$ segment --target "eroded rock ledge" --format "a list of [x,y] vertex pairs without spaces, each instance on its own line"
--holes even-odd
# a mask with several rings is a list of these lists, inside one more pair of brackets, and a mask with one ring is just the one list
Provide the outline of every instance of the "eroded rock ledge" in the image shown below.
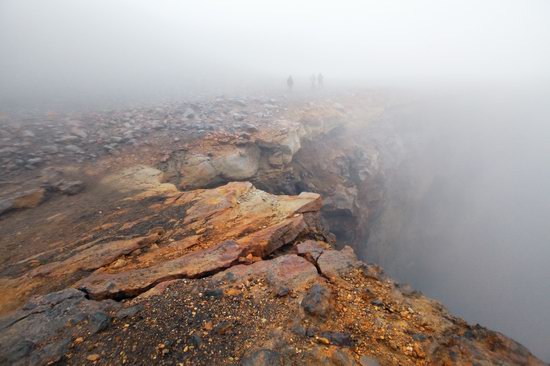
[[441,304],[387,278],[379,267],[361,262],[350,245],[368,236],[368,221],[381,197],[377,152],[357,145],[361,137],[351,138],[357,120],[339,104],[289,113],[263,126],[246,124],[231,133],[215,131],[182,146],[149,165],[128,164],[122,151],[120,168],[98,181],[81,196],[52,200],[34,209],[9,214],[8,220],[17,224],[16,213],[34,219],[32,210],[38,210],[35,233],[51,233],[51,226],[65,228],[56,241],[46,237],[42,249],[12,256],[0,267],[0,331],[0,365],[48,364],[285,365],[433,365],[510,364],[543,365],[526,348],[499,333],[468,324],[448,313]]
[[[45,264],[2,281],[3,306],[10,307],[32,294],[50,290],[52,281],[57,283],[60,291],[33,298],[19,310],[3,318],[0,355],[2,364],[94,363],[105,364],[144,364],[148,363],[204,365],[219,364],[267,365],[306,364],[314,365],[431,364],[437,361],[458,364],[472,362],[537,364],[537,360],[523,347],[499,334],[479,327],[472,327],[447,313],[441,305],[385,278],[380,269],[360,262],[349,246],[339,251],[333,249],[331,236],[319,224],[322,202],[319,194],[303,193],[297,196],[275,196],[257,189],[247,182],[234,182],[215,188],[182,192],[166,186],[154,185],[130,197],[126,208],[111,216],[109,225],[102,225],[72,250]],[[135,216],[130,208],[144,206],[149,209]],[[143,231],[143,225],[148,228],[147,235],[130,237]]]

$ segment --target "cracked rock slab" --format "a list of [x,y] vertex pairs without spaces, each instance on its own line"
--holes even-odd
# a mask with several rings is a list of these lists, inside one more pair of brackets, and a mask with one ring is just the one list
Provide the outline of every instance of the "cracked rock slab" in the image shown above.
[[100,299],[111,298],[120,299],[135,296],[147,290],[160,282],[178,278],[193,278],[202,277],[228,267],[237,262],[243,251],[242,247],[234,241],[224,241],[216,246],[202,251],[195,252],[167,262],[162,263],[153,267],[138,269],[111,274],[107,273],[95,273],[74,285],[86,293],[93,299]]
[[[239,263],[242,257],[265,258],[275,250],[310,232],[317,230],[315,225],[310,226],[303,215],[315,215],[323,204],[319,194],[305,193],[295,196],[276,196],[257,189],[250,182],[233,182],[217,188],[181,192],[174,189],[159,189],[158,172],[139,166],[134,169],[127,169],[120,174],[104,179],[103,183],[125,192],[124,185],[132,185],[139,189],[127,193],[120,207],[110,215],[106,225],[99,222],[93,231],[85,233],[83,239],[64,245],[62,249],[48,254],[48,262],[28,260],[33,266],[21,267],[21,271],[14,276],[0,278],[0,289],[5,295],[0,301],[0,311],[6,312],[13,309],[29,296],[56,290],[69,286],[80,288],[95,299],[134,297],[163,281],[181,278],[196,278],[210,275]],[[101,219],[101,216],[90,216],[90,220]],[[147,184],[136,184],[146,180]]]
[[320,270],[326,277],[340,276],[350,272],[352,270],[361,266],[361,262],[357,258],[352,248],[346,245],[341,251],[333,250],[326,250],[319,256],[317,262]]
[[316,268],[306,260],[296,255],[285,255],[271,260],[266,260],[257,262],[250,265],[237,265],[215,275],[212,279],[215,283],[225,281],[232,283],[239,283],[251,278],[265,277],[270,285],[276,289],[287,288],[294,290],[304,287],[308,283],[319,277]]

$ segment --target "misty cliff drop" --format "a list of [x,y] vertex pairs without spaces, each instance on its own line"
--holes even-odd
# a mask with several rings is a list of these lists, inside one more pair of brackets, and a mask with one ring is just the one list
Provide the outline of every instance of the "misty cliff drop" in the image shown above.
[[176,103],[153,109],[136,109],[117,112],[50,116],[51,129],[43,132],[30,120],[5,127],[2,133],[19,135],[30,142],[2,152],[22,159],[43,158],[33,162],[32,169],[5,161],[6,183],[2,185],[2,204],[9,208],[0,212],[0,272],[1,310],[0,363],[8,365],[45,364],[286,365],[355,365],[508,364],[543,365],[527,348],[502,334],[466,322],[448,312],[442,304],[386,276],[379,266],[361,261],[372,224],[383,214],[385,174],[375,140],[387,131],[373,122],[384,115],[388,99],[371,95],[285,102],[269,98],[212,98],[194,104]]

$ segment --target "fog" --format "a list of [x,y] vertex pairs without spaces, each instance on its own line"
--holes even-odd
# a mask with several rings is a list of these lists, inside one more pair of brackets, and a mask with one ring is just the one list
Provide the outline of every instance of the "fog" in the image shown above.
[[550,168],[550,88],[550,2],[545,0],[429,1],[290,1],[60,0],[0,0],[0,113],[5,110],[152,101],[220,94],[283,93],[288,75],[294,76],[297,90],[309,88],[309,75],[323,72],[328,90],[363,87],[408,90],[409,106],[389,111],[385,117],[395,127],[407,156],[388,193],[394,216],[384,218],[387,226],[400,225],[391,232],[384,226],[370,244],[371,257],[386,265],[390,273],[436,297],[466,319],[500,330],[524,343],[540,357],[550,360],[550,264]]
[[526,345],[539,357],[550,361],[550,265],[550,228],[548,221],[550,210],[550,143],[550,106],[548,102],[550,88],[516,88],[512,90],[481,89],[449,92],[441,90],[437,94],[416,92],[414,102],[400,106],[385,115],[383,123],[391,125],[396,133],[397,146],[383,150],[382,157],[386,164],[387,190],[385,209],[376,223],[366,248],[367,258],[382,265],[392,276],[440,300],[453,311],[466,319],[500,331]]
[[36,0],[1,0],[0,8],[0,97],[13,103],[32,100],[92,100],[96,98],[155,97],[250,90],[260,85],[264,88],[283,88],[285,78],[290,74],[306,86],[310,73],[324,72],[328,83],[368,83],[372,85],[405,84],[414,85],[447,82],[523,82],[550,78],[550,26],[547,20],[550,13],[550,4],[546,1],[299,1],[186,1],[164,0],[159,1],[127,0],[114,1]]

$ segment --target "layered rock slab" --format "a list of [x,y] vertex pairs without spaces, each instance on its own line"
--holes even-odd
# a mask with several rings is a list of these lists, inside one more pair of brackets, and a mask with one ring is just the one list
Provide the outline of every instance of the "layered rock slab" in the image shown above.
[[[236,264],[255,258],[264,258],[277,249],[304,235],[316,235],[316,228],[310,224],[323,204],[318,194],[305,193],[295,196],[277,196],[258,190],[249,182],[233,182],[217,188],[180,192],[173,185],[162,184],[158,181],[159,171],[145,167],[138,167],[104,179],[106,183],[127,194],[118,210],[110,214],[106,223],[98,222],[96,228],[73,243],[67,243],[62,250],[38,255],[22,262],[36,265],[20,265],[14,276],[0,277],[0,288],[4,295],[0,303],[0,310],[9,311],[31,295],[57,290],[70,286],[80,289],[94,299],[133,297],[163,281],[178,278],[195,278],[210,275]],[[134,183],[134,191],[129,189]]]
[[[304,213],[313,212],[320,209],[320,197],[315,194],[303,194],[296,197],[285,196],[277,197],[257,190],[249,183],[231,183],[225,186],[212,190],[185,194],[174,201],[175,204],[185,202],[191,197],[192,205],[187,211],[187,215],[183,221],[191,226],[198,222],[203,226],[198,231],[207,234],[200,243],[191,247],[189,252],[172,260],[164,261],[162,256],[147,255],[147,261],[140,262],[138,258],[132,269],[121,271],[114,270],[98,271],[78,282],[75,286],[85,292],[93,299],[112,298],[121,298],[134,296],[150,288],[160,282],[176,278],[197,278],[212,274],[229,267],[248,257],[265,257],[278,248],[311,231],[303,217]],[[216,227],[221,225],[228,229],[220,235],[203,232],[204,227]],[[251,207],[244,211],[240,206]]]

